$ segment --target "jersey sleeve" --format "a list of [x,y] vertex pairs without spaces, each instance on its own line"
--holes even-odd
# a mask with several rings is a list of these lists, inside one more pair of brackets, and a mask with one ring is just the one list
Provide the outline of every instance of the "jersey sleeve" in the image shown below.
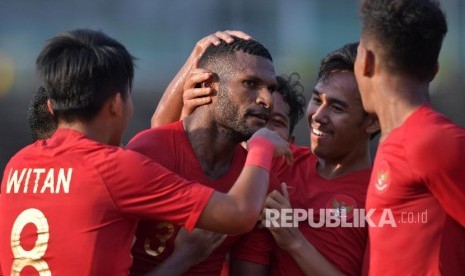
[[465,171],[463,163],[463,159],[465,156],[465,129],[449,124],[441,129],[436,129],[428,131],[415,141],[409,148],[407,155],[408,161],[413,172],[418,179],[425,184],[447,213],[460,224],[465,228]]
[[267,229],[255,227],[252,231],[244,235],[235,243],[231,249],[231,258],[254,263],[262,265],[268,265],[270,260],[270,255],[272,250],[274,246],[274,240],[271,234]]
[[114,164],[108,164],[113,168],[108,169],[111,174],[105,182],[115,204],[122,212],[142,218],[147,218],[159,221],[167,221],[184,226],[187,230],[192,230],[195,226],[208,201],[213,193],[213,189],[195,182],[188,181],[155,162],[137,153],[125,149]]

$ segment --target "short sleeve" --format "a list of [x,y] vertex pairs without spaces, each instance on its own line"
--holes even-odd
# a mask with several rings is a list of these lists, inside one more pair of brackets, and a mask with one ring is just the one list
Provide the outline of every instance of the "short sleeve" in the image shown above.
[[117,164],[113,164],[108,181],[104,181],[115,204],[122,212],[131,215],[142,218],[147,218],[159,221],[168,221],[183,226],[191,231],[195,226],[208,201],[213,193],[213,189],[192,181],[188,181],[155,162],[137,153],[125,149],[115,160]]
[[408,145],[407,158],[409,164],[415,177],[425,184],[447,213],[465,228],[465,167],[464,163],[465,151],[465,130],[452,124],[445,124],[427,131]]

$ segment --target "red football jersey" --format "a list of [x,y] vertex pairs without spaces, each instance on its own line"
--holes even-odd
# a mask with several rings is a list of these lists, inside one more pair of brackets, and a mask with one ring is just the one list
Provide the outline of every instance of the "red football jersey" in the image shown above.
[[[324,179],[317,173],[317,158],[311,152],[310,148],[293,146],[294,161],[292,166],[280,168],[278,173],[281,180],[287,183],[292,209],[313,210],[313,222],[317,223],[321,221],[320,212],[337,212],[344,209],[346,213],[346,222],[355,225],[354,227],[323,227],[311,226],[308,221],[299,222],[299,229],[309,242],[330,262],[341,271],[348,275],[360,275],[361,271],[368,234],[367,227],[357,222],[360,218],[355,210],[364,208],[367,188],[370,178],[371,168],[353,173],[334,179]],[[261,264],[269,263],[271,275],[304,275],[297,264],[289,254],[276,246],[270,233],[260,233],[255,232],[242,238],[234,247],[232,254],[233,258],[239,259]],[[267,255],[272,250],[271,260],[268,260]]]
[[[212,180],[206,177],[199,161],[196,156],[184,131],[182,120],[158,128],[145,130],[138,134],[128,143],[127,148],[142,153],[185,178],[197,181],[218,191],[227,193],[233,185],[242,171],[248,152],[239,145],[236,147],[234,157],[227,173],[217,180]],[[136,240],[132,251],[134,263],[130,273],[134,275],[141,275],[151,270],[168,257],[174,251],[174,243],[179,227],[163,220],[150,221],[144,220],[139,223],[136,233]],[[219,275],[227,253],[231,245],[237,240],[238,236],[229,236],[207,259],[200,263],[191,267],[185,274],[189,275]],[[270,180],[272,183],[274,178],[270,176]]]
[[101,144],[89,139],[78,132],[68,129],[60,129],[49,139],[39,141],[23,149],[12,158],[6,167],[2,182],[0,198],[0,256],[1,266],[5,275],[9,275],[14,271],[23,275],[50,275],[127,275],[131,264],[130,252],[138,219],[142,217],[172,222],[193,229],[213,190],[209,188],[183,179],[142,155],[128,150]]
[[463,162],[465,151],[465,130],[453,124],[446,118],[433,110],[428,106],[422,106],[409,116],[401,126],[393,130],[379,146],[367,195],[367,210],[375,210],[371,218],[374,224],[369,230],[371,244],[370,249],[370,275],[463,275],[465,271],[465,172]]

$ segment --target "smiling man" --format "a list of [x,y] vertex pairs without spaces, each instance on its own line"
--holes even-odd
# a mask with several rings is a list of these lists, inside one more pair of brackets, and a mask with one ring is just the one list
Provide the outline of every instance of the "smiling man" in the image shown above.
[[[292,208],[306,210],[310,209],[314,210],[312,221],[320,221],[325,218],[319,217],[319,210],[347,210],[347,222],[353,222],[353,210],[363,208],[365,204],[365,197],[371,171],[371,163],[369,151],[369,139],[380,130],[375,116],[369,115],[364,111],[354,74],[354,64],[356,56],[357,43],[352,43],[332,52],[321,61],[317,82],[307,109],[307,119],[310,130],[311,148],[292,146],[294,161],[292,166],[274,168],[281,181],[286,182],[290,187],[288,191],[285,187],[282,194],[277,190],[273,191],[266,200],[266,208],[279,210]],[[361,275],[368,233],[365,227],[312,227],[307,221],[303,221],[296,227],[270,227],[276,246],[270,236],[266,237],[266,233],[258,230],[244,237],[233,249],[232,275],[267,275],[267,269],[274,275]],[[270,252],[273,262],[269,259]]]

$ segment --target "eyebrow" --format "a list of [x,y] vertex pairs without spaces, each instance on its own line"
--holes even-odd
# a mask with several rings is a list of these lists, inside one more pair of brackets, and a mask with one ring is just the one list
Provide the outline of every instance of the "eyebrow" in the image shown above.
[[[347,102],[334,98],[330,97],[326,97],[327,101],[330,103],[335,103],[342,106],[343,108],[348,109],[349,109],[349,106]],[[312,92],[312,94],[316,96],[321,97],[321,93],[315,89],[313,89]]]
[[[253,74],[246,74],[241,77],[244,80],[249,80],[257,82],[264,84],[266,81],[265,79]],[[272,91],[276,91],[278,87],[278,85],[276,81],[274,83],[268,86],[266,86],[272,90]]]

